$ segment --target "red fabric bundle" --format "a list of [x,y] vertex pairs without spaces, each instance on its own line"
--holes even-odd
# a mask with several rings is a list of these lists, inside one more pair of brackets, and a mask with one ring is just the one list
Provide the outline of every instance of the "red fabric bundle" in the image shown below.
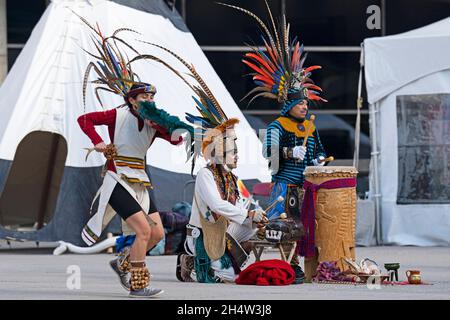
[[236,283],[242,285],[259,285],[263,286],[276,285],[289,285],[293,283],[295,279],[295,273],[293,269],[290,264],[284,261],[276,259],[266,260],[256,262],[250,265],[240,273],[238,278],[236,279]]

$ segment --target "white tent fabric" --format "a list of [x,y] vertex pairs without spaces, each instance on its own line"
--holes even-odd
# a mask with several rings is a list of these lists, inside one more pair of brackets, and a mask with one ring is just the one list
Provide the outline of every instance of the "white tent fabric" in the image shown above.
[[374,103],[380,100],[406,84],[433,73],[450,68],[450,61],[448,53],[450,50],[450,17],[445,19],[421,28],[404,33],[390,36],[364,39],[365,67],[365,76],[368,98],[369,103]]
[[[95,52],[90,36],[90,30],[71,10],[86,18],[92,24],[98,23],[105,35],[124,27],[136,30],[141,34],[126,32],[118,34],[140,52],[156,55],[183,72],[183,65],[164,51],[136,40],[155,42],[172,50],[194,65],[213,93],[228,116],[240,118],[241,122],[238,126],[239,168],[235,171],[240,178],[250,183],[270,181],[270,174],[261,151],[261,143],[210,64],[192,35],[182,23],[178,13],[170,11],[162,0],[154,0],[150,3],[130,1],[121,5],[112,1],[98,0],[53,0],[39,21],[0,89],[0,238],[23,239],[38,241],[63,241],[82,245],[81,230],[89,218],[90,204],[101,182],[100,170],[105,161],[102,155],[93,152],[85,163],[85,147],[91,147],[91,142],[82,132],[77,123],[77,117],[85,112],[100,111],[101,107],[95,96],[92,85],[88,86],[85,111],[82,102],[82,84],[85,69],[91,59],[82,49]],[[155,187],[151,194],[161,212],[170,211],[174,204],[180,201],[191,201],[190,191],[192,179],[183,146],[175,147],[157,138],[147,156],[147,169]],[[196,113],[190,89],[171,72],[155,62],[140,61],[133,65],[142,80],[157,86],[156,105],[183,119],[186,112]],[[123,99],[113,94],[99,92],[106,110],[124,103]],[[27,231],[3,227],[12,225],[31,224],[40,220],[47,225],[38,230]],[[108,232],[120,233],[120,220],[117,215],[108,227]],[[58,159],[66,159],[65,166],[50,159],[49,153],[58,155]],[[105,126],[97,128],[100,134],[108,144],[107,130]],[[133,52],[125,50],[130,59],[135,56]],[[27,199],[33,210],[23,205]],[[198,161],[194,174],[203,163]],[[90,80],[96,80],[95,74],[91,73]],[[58,146],[56,153],[49,149]],[[24,173],[20,177],[11,172]],[[49,132],[56,133],[60,136],[45,134]],[[132,8],[143,8],[144,12]],[[66,143],[61,142],[61,135]],[[136,4],[131,8],[131,2]]]
[[[240,155],[239,167],[236,172],[241,179],[257,179],[261,181],[270,181],[270,174],[267,168],[267,163],[262,156],[260,142],[191,34],[178,29],[167,19],[161,16],[140,11],[108,1],[95,0],[54,0],[48,7],[0,89],[0,159],[13,160],[17,146],[27,133],[37,130],[49,131],[61,134],[68,142],[68,152],[66,166],[79,167],[99,167],[105,162],[103,156],[97,153],[91,154],[86,163],[84,159],[84,147],[91,147],[91,142],[81,131],[76,122],[77,117],[84,112],[82,104],[82,89],[83,73],[91,58],[83,52],[81,47],[95,53],[89,34],[90,30],[71,10],[75,11],[93,24],[98,23],[104,34],[110,34],[116,29],[126,27],[138,31],[141,35],[123,32],[119,35],[141,53],[151,53],[169,62],[178,69],[184,68],[178,61],[162,50],[135,40],[145,40],[159,44],[172,50],[194,65],[214,94],[228,116],[239,118],[241,122],[238,127],[238,144]],[[142,80],[156,85],[158,92],[155,100],[158,106],[183,119],[186,111],[195,112],[191,90],[171,72],[155,62],[139,61],[134,66]],[[147,155],[148,164],[157,168],[179,173],[190,173],[190,163],[186,163],[186,155],[183,147],[174,148],[166,142],[157,139]],[[92,87],[88,87],[86,99],[86,112],[102,110],[96,98]],[[121,98],[111,94],[100,92],[101,97],[106,109],[112,108],[122,103]],[[98,129],[107,142],[107,132],[106,127]],[[204,163],[199,160],[196,170]],[[95,80],[95,75],[91,74],[90,80]],[[135,55],[129,50],[130,58]]]
[[[368,39],[364,40],[365,68],[365,76],[369,103],[377,112],[371,118],[372,125],[376,132],[374,154],[372,161],[377,161],[378,172],[371,171],[371,180],[378,179],[379,191],[378,205],[381,224],[382,244],[429,246],[450,245],[450,204],[397,204],[398,178],[399,174],[398,163],[398,147],[396,97],[402,95],[435,94],[450,93],[450,17],[425,27],[398,35]],[[371,195],[377,199],[376,191],[371,185]]]

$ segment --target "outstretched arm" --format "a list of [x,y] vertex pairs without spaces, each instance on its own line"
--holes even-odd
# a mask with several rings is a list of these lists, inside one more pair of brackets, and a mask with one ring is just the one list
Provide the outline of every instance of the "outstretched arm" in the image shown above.
[[176,116],[171,115],[163,109],[156,108],[155,104],[144,101],[140,103],[141,107],[139,110],[140,116],[144,119],[148,120],[152,123],[156,124],[161,127],[165,130],[170,134],[177,130],[182,129],[188,130],[193,137],[194,128],[190,125],[187,124],[182,121]]
[[167,141],[173,145],[178,145],[182,143],[184,138],[180,136],[176,139],[172,139],[172,137],[167,129],[149,120],[145,120],[145,123],[150,126],[154,129],[156,130],[155,138],[159,138],[163,139]]

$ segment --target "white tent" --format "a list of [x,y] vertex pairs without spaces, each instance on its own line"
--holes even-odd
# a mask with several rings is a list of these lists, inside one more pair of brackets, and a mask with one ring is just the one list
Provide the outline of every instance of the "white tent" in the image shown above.
[[[89,29],[71,10],[77,13],[93,24],[97,23],[104,34],[110,34],[118,28],[131,28],[141,34],[123,32],[119,35],[141,53],[151,53],[169,62],[181,71],[183,66],[166,52],[136,40],[144,40],[160,44],[174,51],[193,64],[215,95],[227,115],[240,118],[238,146],[240,150],[240,163],[236,173],[242,179],[269,181],[270,177],[266,162],[262,156],[260,142],[191,34],[176,27],[167,17],[138,10],[111,1],[99,0],[53,0],[39,21],[0,89],[0,191],[7,192],[7,175],[13,170],[19,144],[30,132],[49,132],[60,138],[55,144],[67,149],[67,158],[63,149],[61,156],[64,165],[63,172],[56,178],[50,174],[43,178],[57,196],[55,218],[58,222],[64,220],[62,214],[58,217],[58,212],[70,211],[86,220],[89,202],[100,182],[98,175],[100,167],[104,164],[104,156],[93,152],[86,163],[84,147],[91,147],[91,142],[81,131],[75,119],[83,113],[102,110],[95,96],[93,87],[88,87],[85,112],[82,105],[82,85],[84,71],[91,59],[81,48],[94,52]],[[190,163],[186,163],[184,147],[175,148],[166,142],[157,139],[146,156],[155,188],[157,203],[163,203],[167,199],[190,200],[181,198],[184,184],[190,178]],[[161,65],[148,61],[138,61],[134,67],[142,80],[156,85],[158,92],[155,100],[158,106],[183,119],[186,111],[195,112],[191,91],[184,83]],[[42,145],[32,141],[29,146],[34,152],[24,153],[28,159],[28,166],[39,166],[38,155],[33,160],[33,153],[48,147],[50,143],[44,138]],[[100,92],[102,100],[108,110],[124,102],[118,96]],[[27,195],[10,186],[10,192],[17,192],[17,201],[26,201]],[[98,132],[108,142],[107,127],[101,127]],[[163,1],[154,1],[162,6],[166,6]],[[69,241],[74,241],[73,237],[65,238]],[[97,78],[92,73],[90,80]],[[54,179],[61,182],[60,188]],[[0,203],[0,225],[2,207]],[[196,168],[203,164],[200,160]],[[130,58],[134,55],[128,52]]]
[[366,39],[364,43],[364,55],[365,75],[370,113],[372,143],[371,180],[371,195],[376,201],[377,215],[379,219],[379,236],[383,244],[431,246],[450,244],[450,201],[448,196],[450,187],[450,99],[450,17],[427,26],[397,35]]

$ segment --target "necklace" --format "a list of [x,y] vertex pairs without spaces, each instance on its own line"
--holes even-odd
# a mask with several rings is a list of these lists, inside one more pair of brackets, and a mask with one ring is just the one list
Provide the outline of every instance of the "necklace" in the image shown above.
[[224,175],[222,172],[217,166],[208,166],[209,170],[213,173],[214,179],[219,190],[220,196],[221,194],[222,199],[226,200],[234,204],[239,196],[236,180],[235,176],[230,172],[226,172]]

